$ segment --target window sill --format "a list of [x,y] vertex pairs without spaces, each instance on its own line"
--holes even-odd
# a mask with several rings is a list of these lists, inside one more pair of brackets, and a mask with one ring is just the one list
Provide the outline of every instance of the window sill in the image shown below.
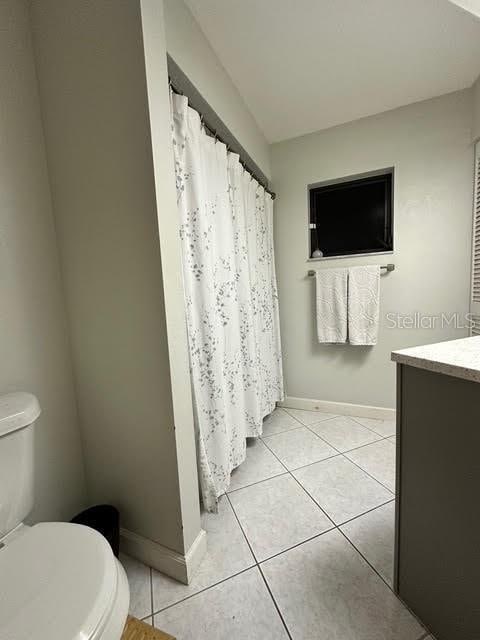
[[330,256],[314,258],[307,258],[306,262],[318,262],[332,260],[345,259],[362,257],[366,257],[386,255],[392,255],[394,252],[394,250],[388,250],[390,251],[376,252],[366,253],[352,254],[348,254],[336,256]]

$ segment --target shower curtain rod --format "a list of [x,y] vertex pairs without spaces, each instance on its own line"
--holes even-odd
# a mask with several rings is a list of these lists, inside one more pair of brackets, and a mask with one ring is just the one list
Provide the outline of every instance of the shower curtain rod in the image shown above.
[[[236,153],[239,157],[239,161],[244,170],[249,174],[264,188],[265,192],[269,194],[274,201],[276,197],[276,194],[270,190],[269,190],[264,181],[256,175],[256,173],[250,169],[246,163],[242,158],[240,153],[232,148],[230,144],[212,127],[207,123],[204,116],[198,109],[194,109],[199,115],[203,126],[207,133],[212,137],[224,144],[229,152]],[[169,77],[169,88],[175,93],[179,95],[185,95],[183,91],[177,87],[175,85],[171,77]],[[184,96],[188,99],[188,95]]]

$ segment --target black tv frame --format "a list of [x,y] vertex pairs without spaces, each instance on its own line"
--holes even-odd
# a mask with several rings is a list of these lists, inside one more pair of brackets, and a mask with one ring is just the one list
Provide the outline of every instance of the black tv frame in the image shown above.
[[[309,254],[308,259],[315,260],[371,255],[385,254],[392,253],[394,248],[394,166],[358,174],[352,175],[336,179],[308,185]],[[350,252],[332,253],[317,258],[312,256],[314,250],[318,248],[317,212],[315,208],[315,196],[319,191],[323,192],[333,190],[353,188],[359,185],[373,183],[379,181],[388,183],[386,191],[384,220],[385,224],[384,247],[374,247],[363,249],[357,249]]]

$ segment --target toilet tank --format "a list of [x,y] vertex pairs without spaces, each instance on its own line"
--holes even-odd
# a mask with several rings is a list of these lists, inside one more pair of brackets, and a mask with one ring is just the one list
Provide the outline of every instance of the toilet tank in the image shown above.
[[34,461],[34,424],[40,413],[39,401],[31,394],[22,392],[0,395],[0,539],[20,524],[32,509],[34,502],[34,485],[33,481]]

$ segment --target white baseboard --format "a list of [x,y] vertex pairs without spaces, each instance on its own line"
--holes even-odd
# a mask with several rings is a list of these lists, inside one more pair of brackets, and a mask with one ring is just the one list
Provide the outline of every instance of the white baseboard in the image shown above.
[[185,584],[189,584],[205,553],[207,541],[206,532],[202,529],[186,554],[182,554],[130,531],[122,528],[120,532],[121,540],[121,550],[127,554],[139,560],[143,563]]
[[311,399],[286,396],[283,402],[279,402],[278,405],[280,407],[313,411],[318,411],[342,415],[347,415],[370,418],[385,419],[395,419],[396,409],[364,405]]
[[207,550],[207,535],[205,530],[201,529],[200,532],[190,547],[186,555],[187,579],[187,583],[188,585],[197,571],[204,557]]

